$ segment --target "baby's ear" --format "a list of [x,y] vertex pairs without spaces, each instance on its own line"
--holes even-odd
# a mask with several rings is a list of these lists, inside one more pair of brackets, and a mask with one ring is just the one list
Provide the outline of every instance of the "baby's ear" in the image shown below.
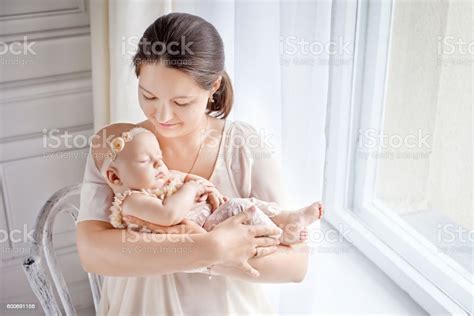
[[120,185],[121,183],[121,181],[117,170],[113,167],[109,167],[106,171],[106,178],[109,184],[112,185]]

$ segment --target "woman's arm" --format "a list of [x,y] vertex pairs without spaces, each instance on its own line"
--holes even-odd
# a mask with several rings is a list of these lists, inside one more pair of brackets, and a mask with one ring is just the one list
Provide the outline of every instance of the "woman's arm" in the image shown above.
[[[263,247],[262,256],[276,251],[276,239],[265,237],[279,233],[275,228],[242,224],[251,219],[251,214],[244,212],[217,225],[213,232],[200,234],[156,234],[140,233],[124,230],[115,229],[108,222],[91,220],[82,221],[77,224],[77,246],[82,265],[86,271],[109,276],[135,277],[166,274],[203,268],[215,264],[222,264],[228,266],[234,266],[244,274],[253,275],[257,273],[248,263],[248,259],[254,254],[256,247]],[[183,232],[187,231],[184,226]]]
[[215,252],[211,251],[214,247],[212,238],[205,234],[176,234],[171,238],[153,238],[153,236],[169,236],[148,234],[113,228],[108,222],[88,220],[77,223],[77,241],[78,251],[83,267],[86,271],[109,276],[132,276],[136,277],[170,273],[206,267],[214,262],[218,261]]
[[230,267],[221,265],[217,265],[210,270],[214,273],[257,283],[298,283],[303,281],[307,271],[308,265],[308,248],[306,244],[302,243],[303,244],[294,245],[290,247],[278,245],[277,247],[277,251],[267,256],[251,258],[248,263],[259,272],[260,276],[257,278],[249,277],[234,267]]

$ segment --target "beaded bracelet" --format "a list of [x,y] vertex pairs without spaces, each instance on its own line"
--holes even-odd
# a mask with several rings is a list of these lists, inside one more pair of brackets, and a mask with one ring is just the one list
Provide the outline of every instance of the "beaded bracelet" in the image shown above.
[[211,270],[213,266],[213,265],[206,267],[208,271],[208,279],[211,280],[212,278]]

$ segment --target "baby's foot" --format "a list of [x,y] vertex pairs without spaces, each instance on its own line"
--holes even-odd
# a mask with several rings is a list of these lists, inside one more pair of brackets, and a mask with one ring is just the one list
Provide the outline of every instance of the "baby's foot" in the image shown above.
[[308,234],[306,227],[322,217],[323,213],[322,203],[316,202],[306,207],[295,211],[285,211],[272,218],[274,221],[283,231],[281,238],[280,237],[281,244],[291,245],[303,242],[308,239]]

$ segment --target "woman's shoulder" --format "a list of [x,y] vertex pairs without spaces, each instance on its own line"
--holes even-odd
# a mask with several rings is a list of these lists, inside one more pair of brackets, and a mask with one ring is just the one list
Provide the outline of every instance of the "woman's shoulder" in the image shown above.
[[272,135],[266,129],[262,128],[257,128],[247,122],[235,120],[230,123],[229,134],[229,138],[227,142],[232,144],[234,149],[245,152],[248,154],[265,151],[272,151]]
[[230,129],[231,133],[234,135],[254,135],[258,134],[257,129],[252,125],[246,122],[238,120],[234,120],[236,121],[229,121]]

